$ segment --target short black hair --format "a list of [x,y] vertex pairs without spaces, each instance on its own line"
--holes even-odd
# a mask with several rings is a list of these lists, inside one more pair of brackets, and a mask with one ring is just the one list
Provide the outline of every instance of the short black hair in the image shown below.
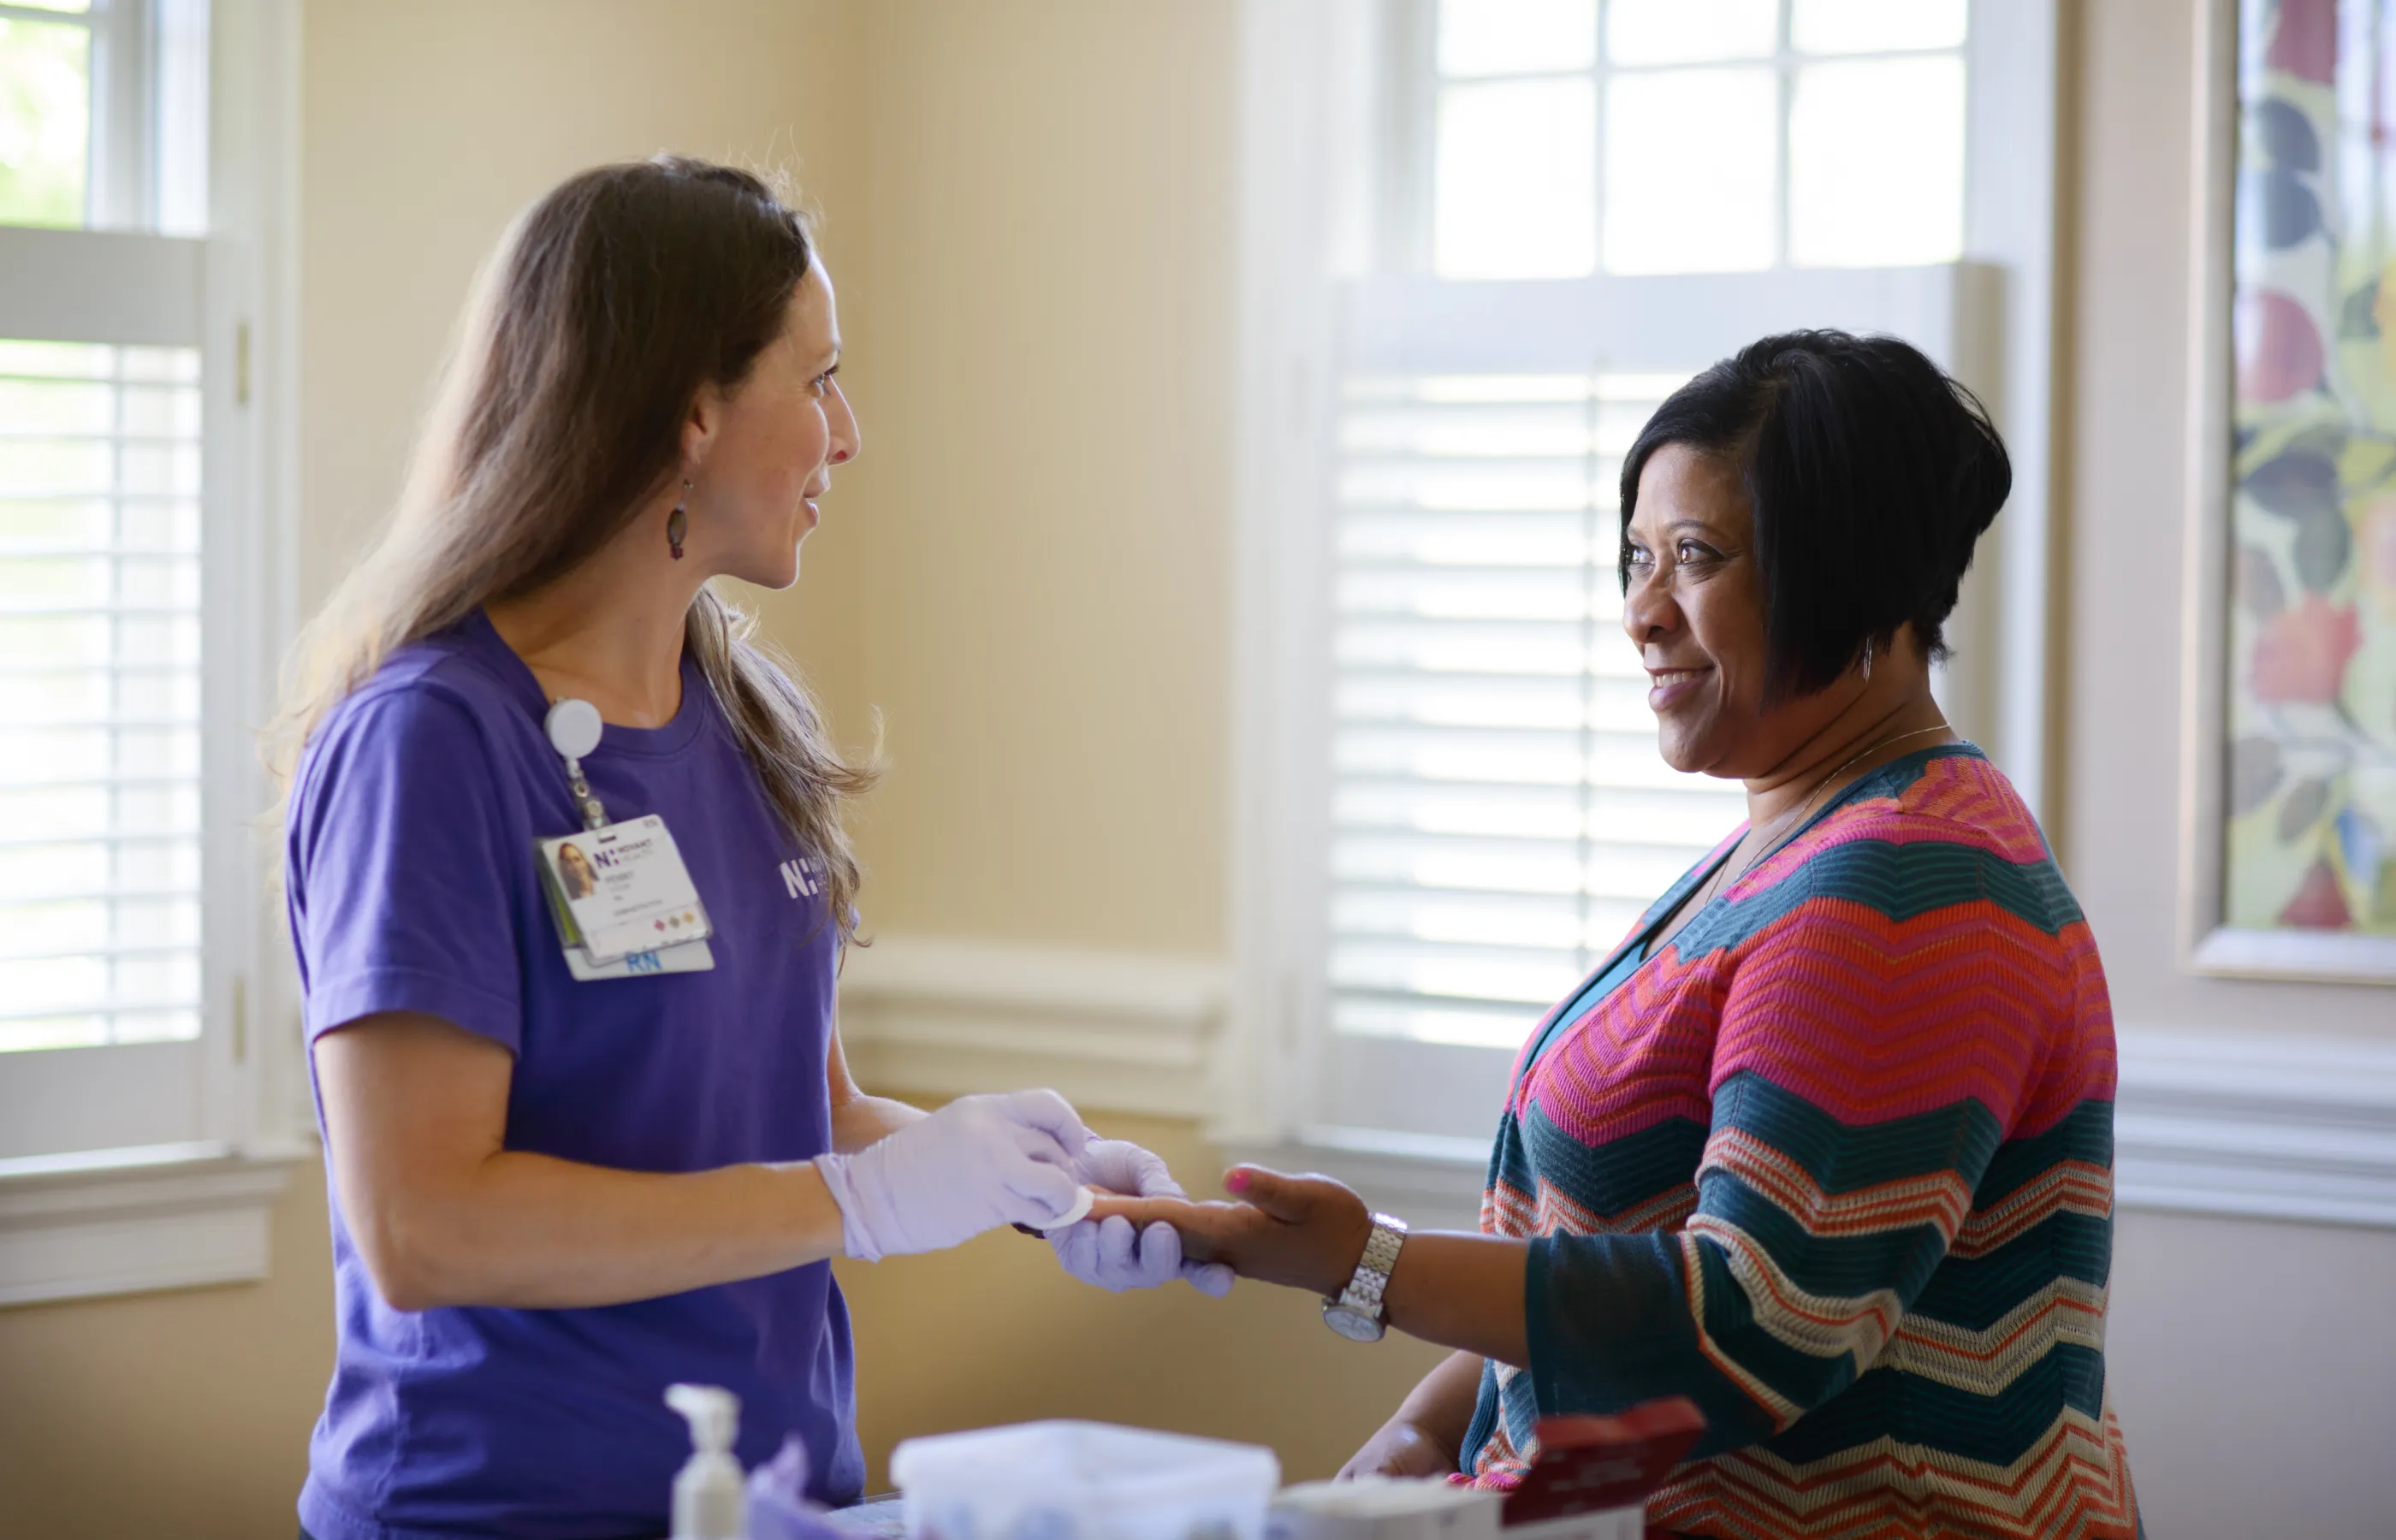
[[1707,369],[1668,398],[1644,427],[1622,464],[1619,508],[1624,542],[1623,582],[1629,581],[1627,538],[1644,467],[1656,450],[1673,443],[1737,461],[1752,508],[1767,644],[1765,700],[1774,702],[1820,690],[1855,666],[1868,641],[1884,650],[1907,626],[1933,659],[1949,655],[1943,632],[1975,548],[2009,494],[2012,471],[2005,448],[1980,400],[1911,345],[1894,338],[1808,329],[1764,338]]

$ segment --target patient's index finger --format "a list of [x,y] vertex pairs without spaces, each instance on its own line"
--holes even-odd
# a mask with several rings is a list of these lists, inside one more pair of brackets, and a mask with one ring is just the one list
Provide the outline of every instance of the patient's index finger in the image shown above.
[[1163,1222],[1180,1229],[1205,1223],[1207,1210],[1227,1205],[1196,1203],[1182,1198],[1161,1197],[1150,1198],[1100,1194],[1095,1201],[1089,1217],[1097,1220],[1120,1215],[1140,1229],[1152,1223]]

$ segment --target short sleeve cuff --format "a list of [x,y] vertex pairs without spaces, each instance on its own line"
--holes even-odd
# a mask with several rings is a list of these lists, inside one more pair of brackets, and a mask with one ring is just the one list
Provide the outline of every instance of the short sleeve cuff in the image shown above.
[[308,1042],[374,1014],[403,1012],[433,1016],[499,1044],[513,1055],[521,1050],[522,1013],[520,1002],[459,980],[406,967],[379,967],[313,981],[306,995],[302,1019]]

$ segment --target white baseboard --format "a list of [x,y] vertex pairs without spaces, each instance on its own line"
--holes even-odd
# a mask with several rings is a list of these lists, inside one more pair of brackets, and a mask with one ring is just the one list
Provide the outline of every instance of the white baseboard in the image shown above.
[[[851,955],[842,988],[844,1037],[862,1084],[945,1095],[1048,1084],[1085,1108],[1211,1120],[1263,1088],[1224,1087],[1218,1052],[1227,972],[1212,960],[1068,949],[897,936]],[[2396,1228],[2396,1045],[2314,1039],[2281,1032],[2198,1033],[2123,1026],[2116,1122],[2116,1192],[2124,1208]],[[1444,1227],[1473,1223],[1488,1152],[1475,1141],[1430,1139],[1373,1130],[1314,1127],[1232,1149],[1234,1157],[1339,1176],[1377,1202]]]
[[313,1141],[239,1150],[220,1143],[176,1144],[0,1161],[0,1307],[208,1284],[258,1281],[268,1275],[270,1211],[286,1188],[293,1167],[317,1158]]
[[1085,1109],[1202,1119],[1214,1109],[1213,1051],[1222,1016],[1224,970],[1213,960],[1047,948],[923,936],[890,936],[848,954],[840,989],[842,1038],[852,1070],[866,1089],[950,1095],[1047,1085]]

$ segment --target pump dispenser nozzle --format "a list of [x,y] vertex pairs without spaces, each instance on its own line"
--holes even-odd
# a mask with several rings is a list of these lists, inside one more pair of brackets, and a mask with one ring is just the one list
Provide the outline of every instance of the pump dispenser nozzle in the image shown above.
[[672,1497],[672,1540],[745,1540],[745,1498],[742,1470],[731,1450],[738,1429],[739,1401],[733,1393],[716,1387],[677,1383],[667,1389],[664,1400],[689,1423],[695,1453],[675,1478]]

